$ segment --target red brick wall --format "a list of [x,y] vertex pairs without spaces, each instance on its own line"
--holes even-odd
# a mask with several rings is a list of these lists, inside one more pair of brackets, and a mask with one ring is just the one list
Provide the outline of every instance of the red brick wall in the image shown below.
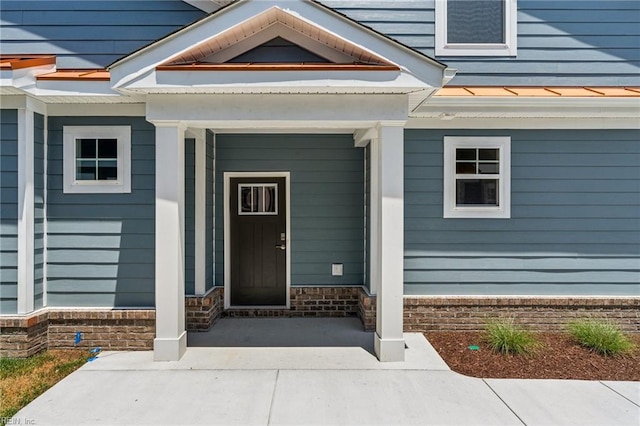
[[536,331],[562,331],[570,320],[581,318],[595,318],[612,320],[627,332],[640,332],[640,298],[604,298],[570,297],[547,298],[503,297],[431,297],[407,296],[404,300],[404,330],[408,332],[482,330],[487,321],[500,318],[513,318],[516,322]]

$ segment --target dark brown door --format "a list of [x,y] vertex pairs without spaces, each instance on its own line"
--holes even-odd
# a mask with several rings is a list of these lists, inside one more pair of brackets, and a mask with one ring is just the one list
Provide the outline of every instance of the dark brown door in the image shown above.
[[281,178],[230,178],[230,218],[231,278],[230,298],[232,306],[286,306],[286,204],[285,177]]

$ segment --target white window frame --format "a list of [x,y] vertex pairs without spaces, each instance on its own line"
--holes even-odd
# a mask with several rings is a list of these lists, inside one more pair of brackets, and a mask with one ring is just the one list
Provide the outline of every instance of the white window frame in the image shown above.
[[[470,137],[444,136],[444,163],[443,214],[444,218],[510,218],[511,190],[511,138],[507,136],[483,137]],[[459,148],[499,149],[498,196],[499,206],[456,206],[456,199],[456,162],[456,151]],[[465,175],[459,175],[461,179]]]
[[504,24],[505,34],[505,43],[447,43],[447,2],[450,0],[435,0],[435,56],[517,56],[517,0],[505,0],[505,20]]
[[[131,126],[63,126],[63,193],[131,193]],[[100,180],[76,180],[76,140],[84,138],[91,139],[117,139],[117,179],[112,181]]]

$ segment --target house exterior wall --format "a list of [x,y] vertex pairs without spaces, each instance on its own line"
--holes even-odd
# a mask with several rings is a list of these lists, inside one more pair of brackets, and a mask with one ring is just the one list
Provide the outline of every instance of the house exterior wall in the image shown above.
[[[142,117],[48,117],[48,136],[47,241],[47,263],[48,307],[150,307],[154,305],[155,247],[155,128]],[[130,194],[63,194],[63,129],[63,125],[131,125],[131,152],[132,190]]]
[[18,110],[0,109],[0,116],[0,245],[0,313],[9,314],[17,312],[17,270],[18,260],[17,252],[18,244],[17,240],[18,226]]
[[145,0],[125,0],[91,1],[78,0],[64,1],[3,0],[0,12],[0,50],[4,54],[54,54],[58,57],[57,62],[59,68],[102,68],[120,58],[206,15],[203,11],[195,8],[180,0],[149,1]]
[[[518,0],[518,51],[516,57],[435,57],[460,71],[450,84],[465,85],[637,85],[636,77],[640,69],[640,54],[637,49],[640,9],[638,2],[623,0],[556,1]],[[83,68],[102,67],[207,14],[179,0],[153,1],[111,1],[95,2],[75,1],[4,1],[0,14],[1,37],[0,50],[5,54],[43,53],[57,55],[59,68]],[[434,58],[435,0],[325,0],[321,3]]]
[[[231,171],[291,171],[291,286],[353,285],[363,285],[363,254],[364,222],[363,217],[364,195],[363,149],[354,148],[352,135],[288,134],[279,135],[271,134],[217,134],[216,139],[216,242],[216,286],[224,285],[223,231],[223,173]],[[331,275],[331,263],[344,263],[344,273],[342,277]]]
[[[507,130],[497,131],[475,130],[406,130],[405,136],[405,295],[604,295],[637,296],[640,284],[640,148],[637,130]],[[511,219],[443,219],[443,140],[444,136],[511,136]]]
[[195,294],[195,203],[195,139],[186,139],[185,144],[185,237],[185,294]]
[[34,117],[34,309],[42,308],[44,304],[44,272],[45,218],[45,117],[35,112]]
[[637,76],[640,71],[640,54],[637,48],[637,39],[640,29],[640,5],[634,1],[591,0],[587,1],[561,0],[554,1],[518,0],[518,46],[517,57],[465,57],[435,56],[434,45],[435,17],[435,0],[392,0],[382,1],[358,0],[323,0],[322,3],[344,14],[425,54],[436,58],[459,71],[449,85],[612,85],[637,85]]
[[214,231],[215,197],[214,193],[215,187],[215,150],[214,135],[211,131],[207,131],[205,136],[206,152],[206,157],[205,201],[205,224],[206,222],[205,230],[207,237],[205,243],[205,292],[214,287],[214,265],[215,259]]

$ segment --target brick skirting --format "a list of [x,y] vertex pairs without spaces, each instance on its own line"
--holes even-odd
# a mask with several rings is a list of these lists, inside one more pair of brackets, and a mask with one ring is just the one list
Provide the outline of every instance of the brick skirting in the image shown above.
[[568,322],[575,319],[593,318],[610,320],[628,332],[640,332],[640,298],[636,297],[530,297],[446,297],[404,296],[404,331],[409,332],[442,331],[480,331],[489,320],[501,318],[513,318],[515,322],[536,331],[562,331]]
[[[45,309],[26,316],[0,317],[0,356],[26,357],[45,349],[63,349],[100,347],[104,350],[152,350],[155,333],[155,313],[154,309],[136,310],[113,309],[95,310],[67,310]],[[77,332],[81,333],[80,340],[76,345],[75,340]]]
[[222,314],[224,304],[223,299],[224,288],[214,287],[203,296],[186,296],[185,301],[186,318],[185,319],[187,331],[205,331],[211,328],[215,322]]
[[232,317],[359,317],[359,296],[363,291],[361,287],[291,287],[290,292],[290,309],[235,309],[225,310],[222,315]]
[[[493,297],[441,297],[405,296],[404,301],[404,330],[408,332],[482,330],[487,321],[499,318],[514,318],[516,322],[538,331],[561,331],[569,320],[580,318],[599,318],[611,320],[628,332],[640,332],[640,297],[605,298],[573,297],[559,298]],[[155,334],[155,311],[151,309],[115,309],[79,310],[47,308],[26,316],[0,316],[0,356],[26,357],[48,348],[90,348],[98,346],[106,350],[151,350]],[[362,287],[298,287],[291,289],[291,309],[258,310],[246,309],[223,310],[223,288],[215,288],[204,296],[188,296],[185,301],[186,328],[190,331],[206,331],[222,316],[252,317],[360,317],[365,330],[374,330],[376,321],[376,297],[368,295]],[[76,332],[81,332],[81,341],[75,345]]]

